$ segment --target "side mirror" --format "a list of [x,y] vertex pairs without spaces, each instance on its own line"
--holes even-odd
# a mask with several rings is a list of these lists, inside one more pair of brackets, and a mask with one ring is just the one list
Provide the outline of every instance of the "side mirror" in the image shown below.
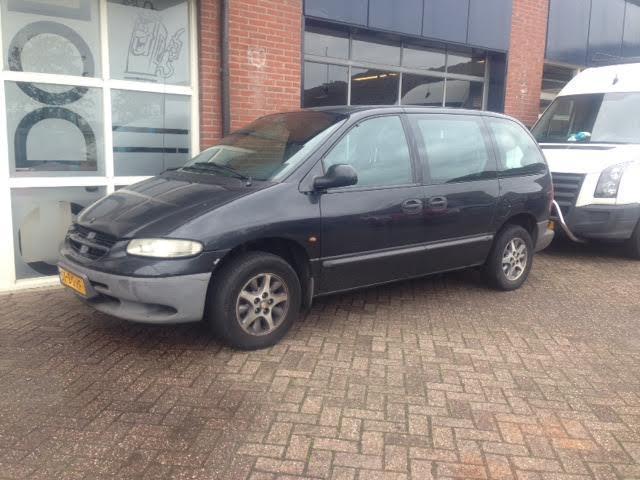
[[313,187],[315,191],[322,191],[331,188],[335,188],[349,186],[357,184],[358,180],[357,173],[352,166],[345,164],[336,164],[329,167],[325,175],[313,179]]

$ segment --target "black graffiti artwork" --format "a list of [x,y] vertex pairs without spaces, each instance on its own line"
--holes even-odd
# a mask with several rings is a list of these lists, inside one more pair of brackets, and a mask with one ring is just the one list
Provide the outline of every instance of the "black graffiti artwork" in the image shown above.
[[[8,64],[11,71],[24,71],[21,58],[23,49],[27,43],[35,37],[42,34],[50,34],[60,36],[72,44],[78,51],[83,63],[82,77],[92,77],[95,73],[95,66],[91,50],[85,41],[76,31],[65,25],[50,21],[38,21],[27,25],[17,32],[9,46]],[[78,100],[87,93],[88,89],[84,87],[76,87],[64,92],[54,93],[43,90],[28,82],[19,82],[18,85],[24,93],[42,103],[49,105],[62,105],[74,102]]]
[[123,0],[121,5],[127,6],[131,6],[139,8],[143,8],[152,10],[156,10],[151,0]]
[[38,161],[27,161],[27,139],[31,129],[40,122],[49,119],[58,119],[67,121],[77,127],[84,137],[86,148],[86,161],[78,161],[64,160],[65,165],[73,166],[78,166],[82,170],[89,170],[94,171],[97,167],[97,149],[95,133],[87,121],[80,115],[68,109],[61,107],[44,107],[33,111],[24,116],[17,127],[14,139],[14,147],[16,162],[16,166],[19,167],[19,158],[26,166],[30,165],[37,166],[46,166],[56,162],[52,162],[48,160]]
[[[73,87],[66,91],[57,93],[44,90],[29,82],[17,82],[17,86],[27,95],[38,102],[49,106],[31,112],[22,118],[16,130],[14,141],[14,152],[16,169],[29,169],[40,166],[40,170],[64,170],[72,166],[82,170],[97,171],[97,153],[95,133],[89,124],[81,115],[61,106],[76,102],[82,98],[88,91],[88,87]],[[38,123],[47,119],[59,119],[68,121],[77,127],[83,135],[86,148],[86,161],[63,161],[67,168],[61,168],[60,162],[44,161],[29,161],[27,157],[27,140],[29,132]],[[12,71],[23,71],[22,58],[22,52],[26,44],[35,37],[42,34],[50,34],[60,36],[72,44],[78,51],[82,59],[83,65],[82,76],[91,77],[95,75],[95,64],[90,48],[84,40],[76,31],[65,25],[50,21],[38,21],[27,25],[17,32],[10,43],[8,59],[9,67]]]
[[132,78],[140,78],[150,81],[156,81],[158,76],[164,79],[172,77],[175,73],[174,61],[179,60],[184,43],[182,38],[186,30],[182,28],[178,29],[170,38],[167,27],[163,24],[162,17],[156,12],[151,10],[146,10],[138,14],[131,35],[126,64],[125,72],[133,76]]

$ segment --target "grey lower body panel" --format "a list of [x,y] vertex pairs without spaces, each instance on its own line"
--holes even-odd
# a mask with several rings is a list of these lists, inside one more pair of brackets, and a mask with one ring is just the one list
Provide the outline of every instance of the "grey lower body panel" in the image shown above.
[[88,288],[87,297],[77,296],[98,311],[123,319],[145,323],[164,324],[172,324],[198,321],[203,318],[206,297],[211,273],[204,273],[180,276],[158,277],[132,277],[120,276],[97,271],[70,262],[62,261],[59,266],[83,278]]
[[591,205],[573,208],[565,221],[573,234],[580,238],[598,240],[627,240],[631,237],[640,219],[640,204],[632,204],[628,205]]
[[542,222],[538,222],[537,227],[537,239],[535,239],[535,251],[537,252],[541,251],[545,249],[550,245],[553,240],[555,235],[554,231],[548,228],[549,223],[548,219]]

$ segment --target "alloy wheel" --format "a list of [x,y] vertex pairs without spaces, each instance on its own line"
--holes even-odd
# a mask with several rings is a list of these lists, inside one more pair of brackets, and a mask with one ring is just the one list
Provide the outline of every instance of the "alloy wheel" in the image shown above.
[[272,273],[260,273],[249,280],[240,291],[236,303],[236,317],[241,327],[246,333],[256,336],[267,335],[277,329],[286,317],[289,305],[289,293],[286,283],[279,276]]
[[517,237],[508,242],[504,250],[502,260],[502,268],[506,278],[510,281],[517,281],[524,273],[526,269],[528,261],[528,251],[527,246],[524,240],[518,237]]

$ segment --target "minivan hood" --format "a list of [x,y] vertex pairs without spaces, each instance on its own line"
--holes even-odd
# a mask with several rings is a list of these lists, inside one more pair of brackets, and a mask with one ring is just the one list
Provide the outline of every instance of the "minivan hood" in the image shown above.
[[557,173],[576,173],[581,174],[598,173],[610,166],[624,162],[640,160],[640,145],[584,144],[541,144],[545,156],[551,171]]
[[237,179],[205,174],[194,174],[177,171],[163,174],[119,190],[91,205],[78,216],[77,223],[88,228],[111,235],[119,239],[134,237],[158,237],[170,234],[174,230],[202,214],[236,199],[272,185],[267,182],[254,182],[249,186]]

